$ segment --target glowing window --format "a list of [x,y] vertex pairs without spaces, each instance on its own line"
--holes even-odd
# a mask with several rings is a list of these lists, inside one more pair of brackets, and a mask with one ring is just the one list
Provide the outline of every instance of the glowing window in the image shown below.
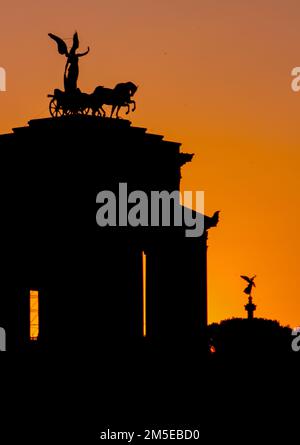
[[39,333],[39,292],[34,290],[30,290],[30,340],[35,341],[38,339]]

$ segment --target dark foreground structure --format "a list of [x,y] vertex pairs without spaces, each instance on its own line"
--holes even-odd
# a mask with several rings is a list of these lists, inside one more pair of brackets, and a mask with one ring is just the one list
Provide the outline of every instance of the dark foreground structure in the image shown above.
[[[129,122],[84,116],[68,117],[31,121],[28,127],[15,129],[13,134],[0,136],[2,213],[0,326],[7,330],[7,351],[54,351],[54,354],[15,354],[6,377],[7,364],[3,366],[3,389],[8,388],[8,402],[2,397],[1,439],[6,428],[10,443],[17,435],[23,440],[28,437],[32,443],[44,443],[46,437],[54,443],[98,443],[101,431],[135,431],[142,434],[147,429],[198,429],[203,443],[231,441],[245,436],[254,440],[259,437],[269,443],[271,432],[283,433],[284,440],[296,430],[291,422],[291,409],[285,426],[281,414],[291,402],[278,404],[278,397],[295,393],[297,371],[293,362],[276,353],[270,359],[268,354],[244,354],[245,335],[252,347],[251,320],[243,320],[243,337],[238,322],[237,329],[216,326],[208,330],[217,352],[203,360],[201,348],[206,322],[206,246],[208,229],[217,223],[217,217],[205,218],[206,230],[201,238],[186,238],[183,228],[158,227],[118,228],[91,228],[99,205],[92,211],[92,198],[102,190],[117,190],[120,182],[127,182],[129,190],[179,190],[181,167],[192,158],[180,152],[180,144],[163,141],[162,136],[147,134],[145,129],[132,127]],[[30,294],[32,290],[39,292],[39,334],[37,340],[30,341]],[[143,339],[143,251],[147,259],[146,301],[147,337]],[[269,340],[258,350],[267,350]],[[297,360],[299,354],[291,352],[291,358]],[[18,427],[11,429],[11,418]]]
[[[91,228],[99,205],[92,213],[92,198],[103,190],[113,191],[118,195],[119,183],[126,183],[129,191],[142,190],[149,196],[151,191],[179,191],[182,165],[192,160],[192,155],[180,152],[180,144],[163,140],[162,136],[147,133],[145,129],[132,127],[129,121],[82,116],[67,116],[62,118],[32,120],[27,127],[14,129],[12,134],[0,136],[2,196],[2,234],[4,242],[2,249],[2,287],[0,305],[0,325],[7,330],[7,350],[15,351],[31,349],[52,350],[97,350],[112,343],[145,341],[144,333],[148,342],[172,341],[199,338],[207,323],[207,230],[217,224],[218,216],[205,217],[205,231],[201,237],[191,238],[185,237],[185,227],[119,227]],[[37,339],[30,341],[30,293],[38,290],[39,306],[39,333]],[[146,260],[143,271],[143,255]]]

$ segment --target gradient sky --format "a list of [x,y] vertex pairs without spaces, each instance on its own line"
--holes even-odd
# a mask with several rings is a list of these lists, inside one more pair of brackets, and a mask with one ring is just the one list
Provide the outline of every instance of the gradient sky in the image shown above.
[[90,93],[97,84],[112,87],[119,82],[131,80],[141,86],[136,97],[138,109],[131,119],[134,125],[147,127],[149,131],[165,135],[166,139],[183,142],[182,151],[195,153],[194,161],[183,168],[183,188],[189,190],[205,190],[206,214],[221,209],[221,219],[218,228],[209,232],[209,322],[235,316],[246,316],[243,307],[246,299],[240,274],[257,274],[256,302],[258,306],[257,316],[280,320],[282,324],[300,325],[300,303],[298,286],[300,241],[298,230],[300,214],[299,184],[300,150],[300,94],[291,90],[291,69],[300,65],[300,0],[161,0],[83,0],[41,2],[30,0],[11,0],[1,4],[0,25],[0,65],[7,70],[7,93],[0,93],[0,133],[9,132],[12,127],[25,125],[29,119],[48,116],[48,95],[56,86],[61,88],[65,58],[58,55],[54,44],[47,36],[48,31],[69,39],[77,29],[83,51],[89,45],[92,52],[81,61],[79,87]]

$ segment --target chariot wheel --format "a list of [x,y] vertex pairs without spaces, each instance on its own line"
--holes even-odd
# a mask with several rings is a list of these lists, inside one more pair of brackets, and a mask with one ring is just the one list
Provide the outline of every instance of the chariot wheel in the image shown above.
[[52,117],[59,117],[63,115],[64,113],[64,111],[62,107],[59,103],[57,99],[55,98],[53,98],[50,102],[49,106],[49,110]]

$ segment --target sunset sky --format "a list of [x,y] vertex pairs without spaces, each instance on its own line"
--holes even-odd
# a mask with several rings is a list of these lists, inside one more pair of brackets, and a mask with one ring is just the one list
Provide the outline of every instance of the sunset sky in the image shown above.
[[239,278],[241,274],[257,274],[257,288],[253,296],[258,307],[256,316],[280,320],[281,324],[300,325],[299,271],[300,239],[298,231],[300,214],[300,94],[291,90],[291,70],[300,64],[300,0],[109,0],[81,0],[63,1],[11,0],[0,5],[0,64],[7,72],[7,92],[0,94],[0,133],[10,132],[13,127],[25,125],[30,119],[48,117],[48,95],[57,87],[62,89],[65,58],[57,53],[56,47],[47,34],[51,32],[65,38],[71,38],[76,29],[79,33],[81,51],[91,46],[91,53],[81,60],[79,86],[83,91],[90,92],[98,85],[113,87],[116,83],[130,80],[139,85],[136,113],[129,116],[134,126],[148,127],[148,131],[164,135],[166,139],[182,142],[182,151],[196,153],[193,162],[183,167],[182,188],[188,190],[205,190],[206,212],[209,216],[216,210],[221,210],[219,227],[210,230],[209,239],[208,270],[209,322],[236,316],[245,316],[244,305],[247,297],[242,293],[246,283]]

